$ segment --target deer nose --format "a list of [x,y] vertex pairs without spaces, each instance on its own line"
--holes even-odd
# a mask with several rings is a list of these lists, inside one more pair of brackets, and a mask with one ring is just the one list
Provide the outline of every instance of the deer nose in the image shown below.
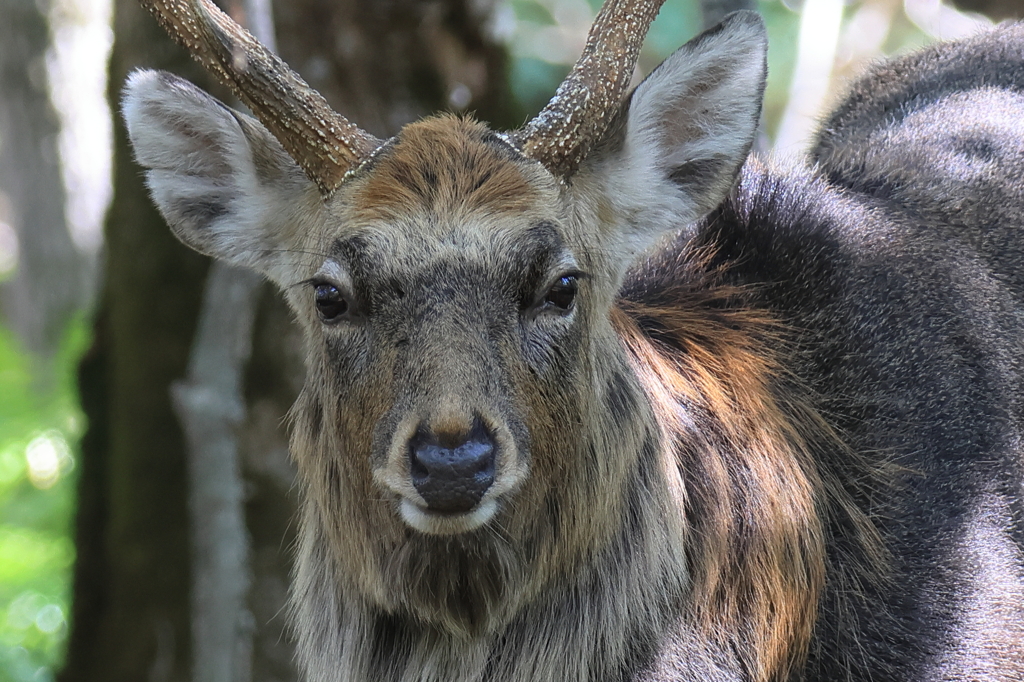
[[479,419],[475,419],[471,429],[458,435],[434,433],[422,425],[409,442],[410,464],[413,485],[432,511],[455,513],[468,512],[478,504],[493,482],[495,469],[495,442]]

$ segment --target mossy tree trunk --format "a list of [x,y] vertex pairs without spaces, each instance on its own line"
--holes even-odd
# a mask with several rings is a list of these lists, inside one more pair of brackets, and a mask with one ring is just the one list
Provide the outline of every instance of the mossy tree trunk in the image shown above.
[[[171,402],[170,386],[185,377],[209,262],[177,243],[150,203],[119,119],[115,124],[114,201],[106,223],[106,263],[93,347],[81,365],[80,388],[90,426],[82,445],[76,567],[71,638],[62,682],[182,682],[191,679],[190,588],[194,579],[190,554],[186,444]],[[376,135],[390,135],[411,119],[456,105],[504,127],[509,124],[503,51],[487,33],[491,7],[478,0],[391,0],[383,3],[354,0],[278,0],[274,8],[280,54],[339,110]],[[302,382],[301,347],[288,313],[276,292],[260,287],[252,355],[244,375],[245,417],[238,435],[250,561],[248,608],[252,615],[253,647],[245,680],[296,680],[282,607],[286,598],[295,502],[284,417]],[[111,101],[116,104],[126,73],[139,66],[171,70],[224,97],[133,0],[115,0],[115,47],[111,65]]]

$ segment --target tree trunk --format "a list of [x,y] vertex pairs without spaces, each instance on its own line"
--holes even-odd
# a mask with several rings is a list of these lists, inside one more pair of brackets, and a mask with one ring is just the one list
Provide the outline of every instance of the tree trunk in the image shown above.
[[[195,581],[188,528],[186,444],[171,404],[170,386],[185,377],[208,263],[176,243],[147,198],[119,119],[115,129],[114,202],[106,224],[107,260],[94,346],[82,364],[79,383],[90,427],[83,443],[72,634],[62,682],[183,681],[193,677],[190,595]],[[491,6],[478,0],[391,0],[368,3],[357,0],[281,0],[274,6],[280,54],[340,111],[376,135],[391,135],[407,121],[442,108],[470,109],[501,127],[509,124],[503,51],[486,32]],[[286,450],[285,416],[302,383],[302,346],[280,296],[263,285],[257,289],[255,332],[243,383],[244,409],[236,443],[242,479],[249,562],[246,605],[252,617],[252,652],[245,673],[260,682],[296,680],[284,612],[294,526],[293,469]],[[178,72],[205,88],[209,83],[132,0],[117,0],[111,75],[113,103],[129,69],[140,65]]]
[[[0,0],[0,173],[0,252],[9,249],[11,233],[17,236],[17,267],[11,279],[0,286],[0,300],[5,318],[25,345],[41,359],[53,355],[68,317],[80,310],[89,296],[87,262],[74,245],[65,223],[65,192],[60,170],[57,142],[60,124],[49,98],[45,56],[50,40],[43,2],[31,0]],[[40,371],[47,365],[38,362]]]
[[[159,682],[187,680],[189,675],[189,549],[185,495],[185,464],[182,434],[172,412],[169,384],[184,375],[208,262],[175,241],[146,195],[140,170],[134,165],[123,126],[118,118],[114,129],[114,197],[105,225],[106,260],[93,346],[80,369],[80,389],[89,427],[82,444],[71,635],[62,681]],[[116,41],[110,67],[110,101],[115,104],[126,73],[138,66],[173,69],[205,82],[205,75],[165,39],[153,20],[131,0],[117,0],[114,19]]]
[[953,0],[952,4],[959,10],[967,12],[974,12],[984,14],[997,21],[1024,18],[1024,1],[1020,0]]

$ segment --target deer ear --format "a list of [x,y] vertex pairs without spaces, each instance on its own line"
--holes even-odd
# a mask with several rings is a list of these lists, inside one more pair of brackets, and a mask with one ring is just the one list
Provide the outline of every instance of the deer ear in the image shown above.
[[580,182],[600,183],[600,193],[611,200],[615,222],[607,238],[612,244],[612,252],[624,254],[624,267],[666,233],[677,231],[714,209],[728,193],[751,147],[757,129],[766,77],[767,36],[762,19],[754,12],[744,11],[731,14],[719,25],[692,39],[659,65],[629,96],[616,124],[581,169]]
[[316,200],[316,189],[273,136],[258,121],[234,111],[186,81],[163,71],[139,70],[129,76],[122,103],[123,114],[138,163],[147,169],[146,177],[154,202],[176,236],[185,244],[202,253],[235,264],[251,267],[281,283],[290,249],[289,237],[303,201]]

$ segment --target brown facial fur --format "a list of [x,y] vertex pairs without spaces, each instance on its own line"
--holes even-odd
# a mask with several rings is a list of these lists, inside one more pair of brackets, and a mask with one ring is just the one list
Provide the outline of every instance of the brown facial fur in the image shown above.
[[[311,344],[310,375],[316,377],[295,408],[294,450],[304,477],[315,527],[328,537],[348,611],[389,613],[466,642],[500,632],[535,601],[572,584],[582,567],[623,565],[617,542],[635,543],[652,564],[631,581],[607,574],[609,596],[644,603],[655,579],[686,602],[685,626],[737,653],[755,680],[780,680],[805,657],[825,576],[825,511],[846,499],[836,483],[820,480],[807,441],[834,438],[809,406],[798,401],[779,403],[783,344],[775,321],[744,306],[743,292],[718,283],[702,254],[686,254],[678,286],[664,293],[664,306],[623,300],[609,312],[601,303],[613,297],[584,279],[572,318],[552,321],[537,336],[515,299],[530,268],[542,273],[551,248],[572,256],[582,269],[602,269],[601,253],[573,243],[572,228],[559,223],[561,196],[543,174],[477,123],[441,117],[409,126],[357,179],[346,200],[348,229],[339,240],[370,266],[351,267],[352,277],[384,289],[388,280],[406,293],[366,305],[365,335],[339,347],[329,331]],[[396,495],[380,483],[408,475],[402,448],[383,454],[396,432],[423,419],[465,421],[475,408],[503,433],[517,474],[489,524],[467,533],[433,537],[408,528],[396,512]],[[621,636],[630,617],[608,604],[607,625]],[[649,468],[662,473],[643,483],[645,503],[630,491]]]
[[[742,293],[711,282],[696,266],[663,308],[624,300],[610,314],[597,303],[612,298],[584,280],[573,317],[540,336],[555,352],[534,356],[515,298],[533,258],[551,244],[530,245],[532,227],[545,222],[582,268],[602,268],[599,254],[571,244],[572,233],[558,224],[559,195],[538,170],[477,123],[442,117],[412,125],[371,165],[346,198],[348,224],[366,226],[343,235],[372,266],[353,273],[380,286],[390,277],[419,305],[388,314],[389,303],[367,304],[375,332],[340,353],[312,344],[311,369],[316,378],[296,406],[293,448],[306,481],[316,524],[329,539],[341,584],[350,610],[368,609],[411,619],[460,639],[501,632],[526,606],[572,578],[583,564],[612,550],[627,517],[640,513],[646,553],[668,563],[670,575],[691,580],[687,621],[724,647],[735,647],[755,680],[781,680],[806,654],[825,572],[822,508],[833,503],[807,449],[806,436],[823,428],[809,407],[779,404],[780,344],[773,320],[742,307]],[[520,475],[487,526],[454,536],[426,536],[407,527],[397,515],[395,494],[381,488],[382,444],[428,404],[432,419],[464,421],[474,408],[503,430]],[[650,456],[665,476],[647,483],[650,500],[639,509],[627,491]],[[403,451],[393,449],[387,464],[392,477],[405,475]],[[437,301],[417,290],[438,287],[443,293]],[[629,593],[650,589],[634,584],[617,588]],[[511,280],[488,279],[487,273],[504,272]],[[526,257],[501,260],[517,249]]]
[[[611,329],[591,307],[590,282],[581,279],[577,309],[568,317],[530,312],[539,293],[573,261],[574,268],[589,269],[593,258],[560,223],[561,203],[554,179],[479,124],[446,116],[410,125],[346,190],[339,236],[328,235],[313,249],[339,262],[350,279],[359,319],[346,327],[310,324],[310,374],[315,377],[296,406],[293,448],[318,519],[336,551],[341,580],[364,601],[387,612],[405,614],[459,636],[490,632],[509,622],[524,601],[535,597],[551,580],[562,579],[591,552],[606,545],[617,531],[623,501],[607,490],[620,488],[635,464],[629,457],[607,457],[606,452],[639,453],[646,427],[607,436],[587,403],[603,390],[600,365],[609,361],[606,345],[593,348],[589,327],[613,342]],[[409,477],[404,438],[423,422],[436,429],[469,422],[475,411],[499,438],[499,474],[493,488],[502,492],[498,514],[486,527],[457,535],[432,537],[410,529],[396,513],[398,480]]]

